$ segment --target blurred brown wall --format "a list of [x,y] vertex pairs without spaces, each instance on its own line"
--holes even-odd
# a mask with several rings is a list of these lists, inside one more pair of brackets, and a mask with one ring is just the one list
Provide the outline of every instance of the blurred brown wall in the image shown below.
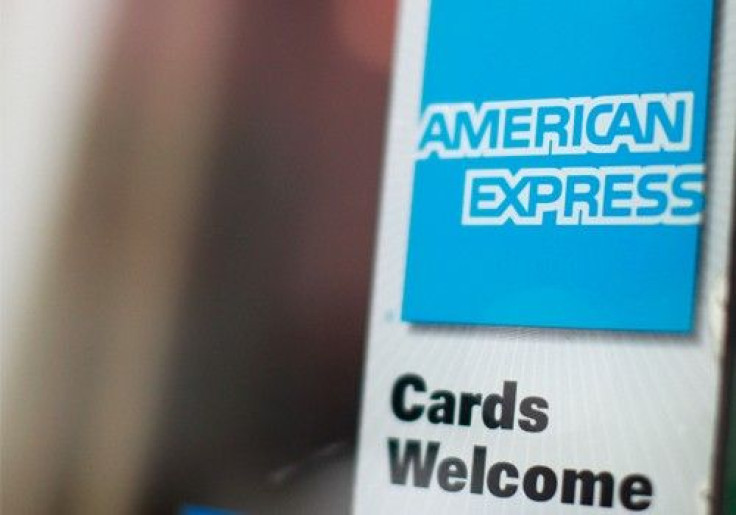
[[[323,1],[127,0],[103,70],[100,93],[89,101],[89,124],[82,128],[73,182],[40,292],[27,319],[18,366],[3,377],[3,513],[19,514],[173,513],[180,502],[275,506],[282,492],[270,473],[300,461],[332,442],[352,442],[356,429],[357,399],[379,177],[393,18],[393,1]],[[345,506],[350,494],[348,480],[336,490],[337,506]]]

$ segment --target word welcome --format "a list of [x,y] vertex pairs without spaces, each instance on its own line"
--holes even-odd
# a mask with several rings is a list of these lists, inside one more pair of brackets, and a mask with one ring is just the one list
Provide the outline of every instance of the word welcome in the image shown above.
[[[489,452],[487,447],[475,444],[470,461],[457,456],[440,457],[441,443],[436,441],[423,442],[417,439],[402,440],[394,437],[388,437],[389,478],[393,485],[420,488],[430,488],[435,484],[445,492],[455,493],[464,491],[474,494],[488,493],[497,498],[509,498],[519,494],[534,502],[548,502],[556,499],[563,504],[575,504],[613,509],[617,504],[628,511],[644,511],[652,505],[654,493],[652,481],[644,474],[628,474],[618,481],[611,471],[594,472],[588,469],[564,468],[561,472],[543,465],[533,465],[524,470],[515,464],[501,460],[488,464]],[[403,423],[416,423],[443,424],[460,427],[481,424],[489,430],[512,430],[518,428],[528,433],[543,433],[549,426],[549,402],[541,396],[519,397],[517,381],[504,381],[501,393],[457,392],[442,388],[430,388],[424,378],[417,374],[408,373],[397,378],[392,386],[390,402],[392,414]]]

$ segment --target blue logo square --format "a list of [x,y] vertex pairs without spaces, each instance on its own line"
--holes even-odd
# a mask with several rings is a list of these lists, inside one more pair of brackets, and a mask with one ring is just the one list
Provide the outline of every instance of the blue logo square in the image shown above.
[[681,332],[692,331],[700,224],[704,205],[704,164],[712,16],[712,2],[699,0],[618,0],[614,2],[526,0],[464,1],[432,0],[416,155],[402,318],[411,323],[468,324]]
[[179,511],[180,515],[245,515],[241,512],[237,512],[233,511],[203,506],[193,505],[183,505]]

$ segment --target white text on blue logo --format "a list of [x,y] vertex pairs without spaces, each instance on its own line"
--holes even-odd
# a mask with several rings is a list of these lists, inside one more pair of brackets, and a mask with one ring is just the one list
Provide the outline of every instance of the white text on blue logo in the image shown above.
[[639,167],[623,166],[612,167],[526,168],[514,173],[507,169],[472,169],[467,171],[465,177],[462,219],[462,225],[501,225],[508,223],[519,225],[540,225],[546,222],[558,225],[692,225],[700,223],[704,204],[703,185],[704,179],[703,166],[699,164],[675,166],[660,165]]
[[676,152],[690,150],[694,96],[692,92],[634,94],[607,96],[483,102],[479,107],[471,103],[430,104],[425,110],[421,119],[417,155],[420,160],[435,154],[441,158],[470,158],[503,156],[562,155],[596,153],[614,153],[624,146],[631,152]]

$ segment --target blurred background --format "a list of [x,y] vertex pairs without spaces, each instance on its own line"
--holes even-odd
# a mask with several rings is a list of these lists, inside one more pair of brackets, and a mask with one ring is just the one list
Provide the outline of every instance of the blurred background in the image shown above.
[[349,510],[360,379],[394,21],[394,0],[189,0],[6,0],[2,7],[2,117],[3,223],[0,358],[2,377],[2,514],[178,514],[185,504],[214,506],[244,513],[345,513]]

